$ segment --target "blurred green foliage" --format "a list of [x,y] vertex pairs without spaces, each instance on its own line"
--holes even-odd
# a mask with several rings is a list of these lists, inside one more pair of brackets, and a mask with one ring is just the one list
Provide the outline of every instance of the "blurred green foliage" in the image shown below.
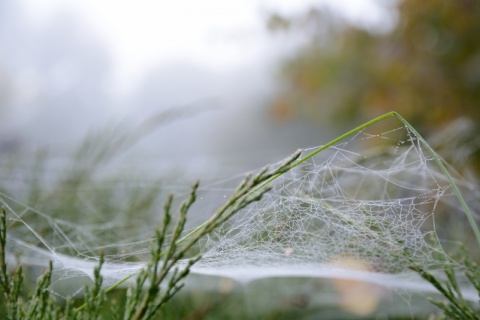
[[472,0],[447,1],[443,0],[405,0],[396,2],[390,19],[398,18],[392,30],[368,30],[348,23],[325,10],[312,9],[304,15],[293,17],[272,16],[267,24],[272,32],[300,32],[308,35],[309,42],[295,55],[284,63],[281,72],[281,91],[270,106],[274,118],[283,122],[296,117],[306,117],[323,125],[332,123],[350,125],[392,110],[399,112],[424,134],[431,133],[459,116],[467,116],[480,124],[480,40],[480,2]]

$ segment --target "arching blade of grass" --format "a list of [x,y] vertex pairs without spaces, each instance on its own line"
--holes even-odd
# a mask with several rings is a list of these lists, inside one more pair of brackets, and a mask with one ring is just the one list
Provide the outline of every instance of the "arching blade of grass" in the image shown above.
[[471,211],[462,194],[458,188],[449,172],[446,168],[443,162],[439,156],[426,141],[415,129],[412,125],[411,125],[401,116],[395,112],[389,112],[395,116],[402,121],[407,128],[412,132],[423,145],[427,150],[446,177],[448,181],[460,203],[465,213],[479,245],[480,247],[480,232],[478,227],[474,219]]
[[[262,184],[251,190],[250,194],[253,193],[275,180],[290,170],[310,159],[316,155],[342,141],[345,139],[354,135],[376,123],[390,117],[395,117],[399,119],[416,137],[427,150],[434,160],[442,172],[446,177],[461,205],[466,215],[470,225],[476,237],[477,241],[480,247],[480,232],[472,213],[463,196],[439,156],[411,124],[396,112],[392,111],[375,118],[357,127],[334,139],[324,145],[319,147],[306,156],[292,163],[289,169],[285,171],[273,176]],[[189,238],[203,228],[209,222],[207,221],[180,239],[180,243]]]

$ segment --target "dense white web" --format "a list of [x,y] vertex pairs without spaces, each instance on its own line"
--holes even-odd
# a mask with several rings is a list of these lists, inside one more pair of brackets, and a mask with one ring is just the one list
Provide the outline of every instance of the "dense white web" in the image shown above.
[[[435,167],[430,156],[425,154],[417,140],[406,128],[402,127],[379,135],[373,135],[363,132],[348,141],[327,150],[280,177],[274,183],[274,189],[261,200],[233,218],[232,222],[220,229],[206,240],[203,248],[206,252],[203,259],[196,268],[209,267],[226,270],[230,267],[251,266],[274,269],[290,266],[294,269],[301,265],[324,264],[341,258],[358,259],[368,265],[371,271],[393,273],[405,271],[410,258],[428,268],[437,262],[431,255],[440,253],[438,246],[433,246],[429,236],[437,237],[434,227],[434,213],[442,199],[453,196],[450,185],[439,169]],[[395,144],[382,144],[381,152],[352,150],[349,145],[364,140],[392,140],[392,136],[401,137]]]
[[[375,128],[368,128],[315,155],[271,182],[273,189],[258,202],[252,204],[203,240],[199,249],[203,257],[192,269],[192,273],[229,277],[242,282],[271,277],[301,277],[355,279],[374,283],[394,290],[434,292],[433,288],[407,269],[412,261],[429,270],[434,270],[442,264],[455,262],[445,252],[445,248],[453,249],[459,240],[471,244],[474,239],[448,180],[419,140],[408,128],[401,126],[376,135]],[[90,278],[100,250],[107,251],[107,260],[103,272],[107,286],[139,270],[147,259],[149,235],[153,235],[152,221],[161,221],[157,218],[138,218],[146,222],[136,227],[127,227],[132,220],[128,207],[120,209],[110,218],[98,218],[96,222],[82,223],[81,217],[75,221],[67,221],[36,210],[3,193],[1,198],[8,211],[9,222],[8,255],[10,265],[22,263],[36,270],[47,266],[49,260],[54,261],[55,283],[52,290],[62,296],[78,294],[86,278]],[[200,189],[199,199],[190,215],[195,222],[207,219],[230,191],[233,179],[209,184]],[[91,185],[82,196],[83,209],[75,214],[101,215],[102,208],[89,199],[89,192],[99,192]],[[115,190],[117,198],[122,198],[136,186],[123,189],[118,184],[107,187]],[[463,180],[457,180],[467,193],[473,192]],[[304,150],[302,157],[308,157],[316,148]],[[476,295],[466,288],[466,297],[476,299]],[[81,210],[72,206],[71,211]]]

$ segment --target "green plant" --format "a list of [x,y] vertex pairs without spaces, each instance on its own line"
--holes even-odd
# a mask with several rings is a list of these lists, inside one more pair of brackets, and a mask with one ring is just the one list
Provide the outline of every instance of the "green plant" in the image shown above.
[[[162,227],[155,232],[155,240],[150,249],[150,261],[138,276],[134,287],[128,290],[125,308],[114,307],[123,313],[122,319],[151,319],[183,286],[182,281],[188,274],[191,266],[200,259],[199,255],[189,259],[183,267],[179,267],[178,263],[185,257],[190,249],[203,237],[225,222],[237,212],[253,202],[260,200],[270,188],[263,183],[274,176],[289,170],[291,164],[301,155],[299,151],[275,169],[266,168],[255,175],[248,175],[238,187],[226,203],[218,209],[208,222],[188,237],[180,239],[184,231],[188,211],[195,200],[198,183],[194,184],[189,197],[180,207],[178,220],[170,239],[168,233],[172,220],[172,209],[173,195],[169,196],[165,204]],[[5,247],[7,239],[6,211],[3,207],[1,216],[0,235],[0,283],[5,305],[1,305],[9,319],[33,319],[64,318],[96,319],[101,316],[102,309],[107,299],[106,294],[116,287],[119,283],[107,289],[102,289],[102,282],[101,269],[104,262],[103,255],[100,256],[99,265],[94,270],[93,288],[86,286],[84,292],[84,304],[77,308],[72,308],[72,300],[68,300],[64,309],[59,308],[49,290],[52,272],[52,264],[40,280],[33,295],[27,294],[22,296],[23,273],[21,267],[11,275],[7,268]],[[166,286],[163,291],[161,285],[166,282]],[[124,278],[121,282],[128,280]]]
[[[442,310],[443,314],[439,316],[439,319],[476,320],[480,319],[480,309],[476,308],[463,297],[462,291],[457,280],[455,271],[452,264],[445,264],[444,269],[445,279],[441,279],[430,272],[426,271],[423,267],[415,264],[411,264],[410,269],[421,275],[423,279],[424,279],[433,285],[446,299],[446,301],[439,301],[434,299],[430,299],[431,302]],[[463,252],[463,265],[465,268],[465,275],[478,293],[480,302],[480,268],[476,263],[472,261],[467,252]]]

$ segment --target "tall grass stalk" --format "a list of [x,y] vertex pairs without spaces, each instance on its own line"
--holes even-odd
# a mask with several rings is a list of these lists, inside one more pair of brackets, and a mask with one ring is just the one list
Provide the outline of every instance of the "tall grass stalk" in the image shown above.
[[[431,147],[412,125],[395,111],[391,111],[373,119],[347,132],[332,140],[326,144],[319,147],[312,152],[292,163],[290,169],[273,176],[255,189],[250,190],[252,193],[261,188],[271,183],[289,170],[294,168],[305,162],[323,151],[371,126],[387,118],[394,117],[398,118],[416,137],[427,150],[430,154],[442,172],[446,177],[451,187],[459,201],[473,231],[480,248],[480,232],[472,213],[464,198],[449,172],[446,168],[441,158]],[[203,228],[207,221],[178,241],[182,242],[184,241]]]

